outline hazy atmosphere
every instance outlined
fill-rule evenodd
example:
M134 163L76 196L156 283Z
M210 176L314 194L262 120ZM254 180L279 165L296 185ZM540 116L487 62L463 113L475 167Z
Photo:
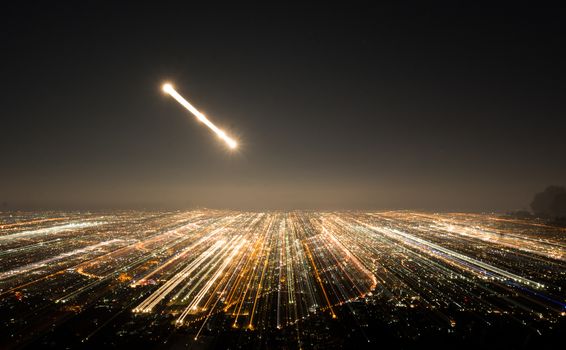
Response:
M485 9L473 5L441 8L380 6L370 9L305 7L300 10L275 7L218 9L194 7L168 7L101 5L88 4L79 6L47 5L4 9L1 27L2 65L0 148L1 169L0 200L2 209L202 207L245 209L418 209L480 211L526 209L535 194L548 185L564 185L566 177L564 79L564 16L557 10L517 6ZM240 147L231 152L160 89L165 80L174 84L177 90L216 123L238 139Z
M566 108L565 4L558 2L513 2L512 6L459 1L395 1L364 7L290 3L204 7L191 2L85 1L13 2L0 10L0 107L0 349L7 349L421 349L556 349L566 334Z

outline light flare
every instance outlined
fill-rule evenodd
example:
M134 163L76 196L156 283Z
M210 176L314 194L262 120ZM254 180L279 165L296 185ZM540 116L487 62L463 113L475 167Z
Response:
M203 114L199 111L176 91L173 86L169 83L165 83L162 87L163 91L168 94L172 97L195 116L198 120L202 122L208 127L232 149L237 149L238 144L235 140L227 135L224 131L220 129L214 124Z

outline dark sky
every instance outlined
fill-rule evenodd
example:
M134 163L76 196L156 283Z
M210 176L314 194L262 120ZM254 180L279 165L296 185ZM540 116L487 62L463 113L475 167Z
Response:
M526 208L533 195L549 184L566 184L566 124L565 13L559 2L519 1L499 7L483 7L473 2L437 2L434 8L401 1L369 8L304 6L204 8L185 2L183 7L155 0L153 7L138 4L104 5L82 0L80 6L46 1L38 5L2 5L1 50L0 202L5 209L148 207L205 207L248 209L372 209L395 208L443 210L502 210ZM179 91L214 122L236 136L242 146L234 153L159 88L164 81L171 81Z

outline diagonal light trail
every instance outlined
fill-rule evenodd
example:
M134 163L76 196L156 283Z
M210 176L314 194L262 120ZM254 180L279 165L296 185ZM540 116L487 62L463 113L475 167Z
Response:
M224 131L220 129L214 124L203 114L199 111L185 99L175 90L171 84L167 83L163 85L163 91L171 96L184 107L192 113L198 120L202 122L221 138L231 149L235 149L238 145L236 141L230 137L226 135Z

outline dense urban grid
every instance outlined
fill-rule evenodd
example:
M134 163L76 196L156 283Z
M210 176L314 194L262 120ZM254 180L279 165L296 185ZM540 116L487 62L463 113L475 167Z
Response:
M199 347L311 348L365 345L388 341L406 347L441 340L445 344L495 344L499 341L518 346L551 343L563 332L566 309L566 229L535 221L480 214L445 214L399 211L377 212L241 212L204 209L184 212L145 212L137 211L98 213L60 212L28 213L0 212L0 348L33 346L70 347L121 346L134 343L148 347Z

